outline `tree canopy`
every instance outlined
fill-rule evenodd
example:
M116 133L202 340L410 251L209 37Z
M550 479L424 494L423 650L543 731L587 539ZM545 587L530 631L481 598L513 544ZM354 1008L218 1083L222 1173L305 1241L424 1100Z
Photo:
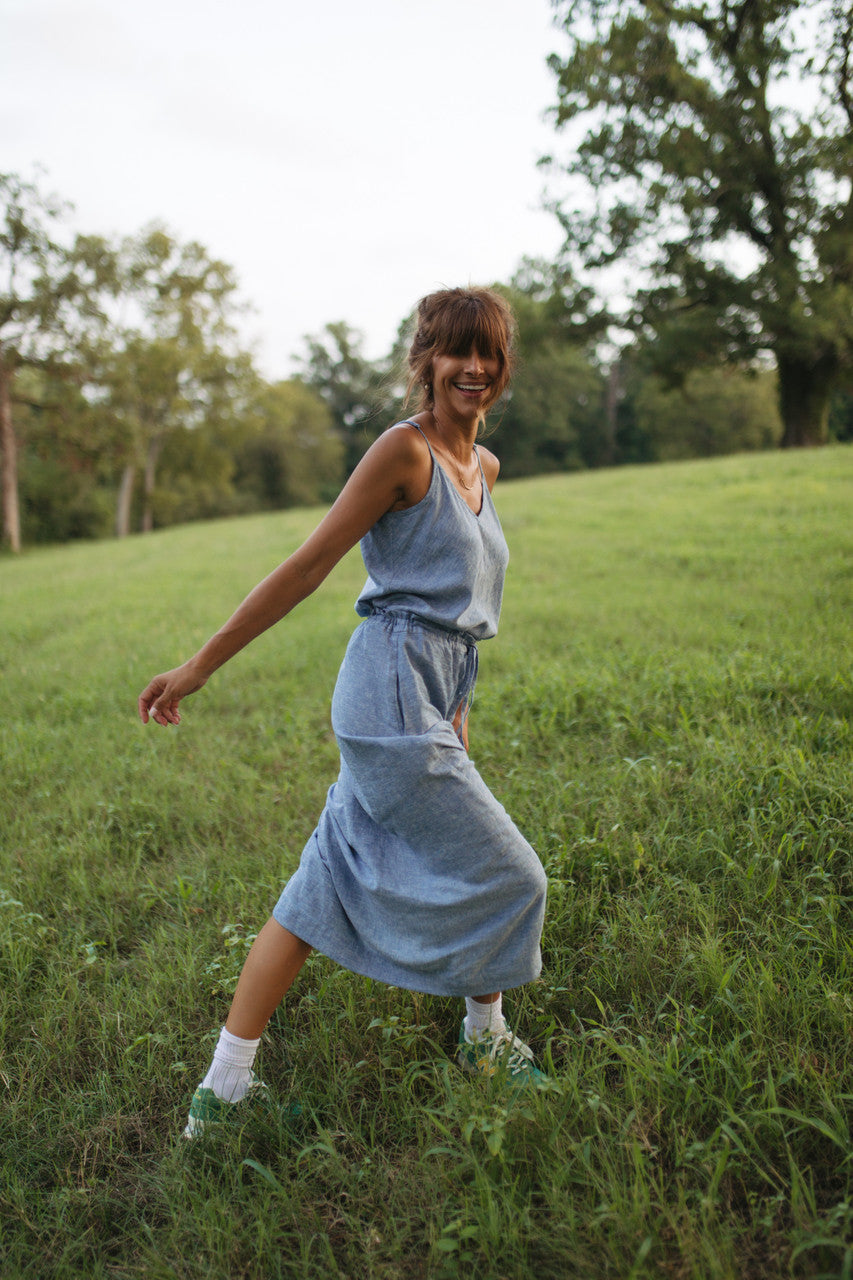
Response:
M553 0L569 51L550 59L557 81L556 127L577 143L569 159L545 157L547 166L570 177L570 194L554 193L552 202L566 232L565 253L599 278L621 260L642 271L646 280L616 313L623 324L654 341L663 367L678 375L704 360L750 361L772 352L777 368L784 445L814 444L825 440L831 395L849 379L853 360L853 63L853 4L848 0L694 0Z
M340 320L305 338L294 378L269 383L238 341L235 319L243 308L231 268L195 241L183 242L156 224L118 243L67 232L65 208L13 174L0 180L0 457L3 479L3 546L17 551L23 542L123 534L183 521L331 500L372 439L405 411L406 359L414 316L404 317L387 355L369 359L359 330ZM729 240L708 238L716 259L701 266L697 247L679 242L693 274L651 277L622 316L591 280L589 268L617 259L616 247L593 218L586 225L561 208L561 217L586 254L551 262L524 258L509 283L495 283L511 301L519 323L519 363L509 393L487 423L506 478L564 470L770 447L784 435L774 399L779 379L762 353L772 334L758 313L759 277L735 277L735 255ZM808 283L816 302L799 311L800 332L835 354L832 375L816 385L818 398L834 380L828 432L837 441L853 438L853 386L843 378L850 361L845 345L846 276L836 267L836 312L825 302L831 291L816 269ZM673 225L654 242L669 263L675 262L677 216L661 198L655 215ZM611 329L617 317L637 330L618 350ZM712 290L698 286L716 279L726 304L714 311ZM638 215L636 237L626 236L626 251L639 252L644 244ZM780 320L774 349L783 368ZM765 262L763 278L772 294L774 277ZM636 16L645 7L632 0L624 6ZM623 199L629 187L611 176ZM814 252L825 242L815 233Z
M605 409L605 375L592 356L591 345L601 329L602 320L591 294L563 269L539 260L525 259L504 292L513 309L518 325L518 365L506 406L496 412L495 443L505 478L593 466L614 460L610 454Z
M13 174L0 174L0 202L3 211L0 226L0 439L0 472L2 476L2 541L17 551L21 545L21 524L18 485L18 444L13 407L16 397L16 381L21 371L38 370L48 377L74 377L79 370L77 352L88 325L102 316L102 300L114 281L114 254L102 237L77 235L69 244L57 235L63 211L62 203L43 194L36 185Z
M320 335L306 335L304 339L306 350L299 358L299 376L306 385L314 389L328 406L334 423L346 444L345 461L347 473L352 471L365 451L386 424L379 417L383 401L387 362L370 362L363 353L364 335L343 321L327 323Z
M236 385L247 367L235 343L233 320L239 308L232 268L211 256L198 242L181 243L158 225L124 241L118 255L118 282L123 304L120 317L105 330L100 351L94 353L93 375L113 415L123 426L124 465L118 500L116 533L128 533L130 508L137 469L143 471L143 530L153 528L153 502L157 465L170 432L198 424L238 392Z

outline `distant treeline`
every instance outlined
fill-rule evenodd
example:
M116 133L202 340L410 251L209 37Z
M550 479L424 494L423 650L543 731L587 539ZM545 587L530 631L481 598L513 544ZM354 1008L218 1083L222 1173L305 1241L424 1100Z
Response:
M294 378L270 384L239 344L235 324L240 308L232 269L195 243L183 244L157 226L115 245L95 235L62 240L63 212L20 178L0 177L5 222L0 247L5 294L0 294L0 391L4 541L8 545L128 534L178 522L331 501L370 442L402 412L409 319L402 320L395 347L381 360L366 359L361 332L340 321L305 339ZM653 348L634 341L619 350L602 344L603 333L567 296L565 278L549 264L524 262L505 289L519 320L519 368L509 397L493 414L488 427L506 477L772 448L782 437L774 370L765 364L698 366L668 383ZM853 396L839 392L833 402L829 434L837 440L853 439Z

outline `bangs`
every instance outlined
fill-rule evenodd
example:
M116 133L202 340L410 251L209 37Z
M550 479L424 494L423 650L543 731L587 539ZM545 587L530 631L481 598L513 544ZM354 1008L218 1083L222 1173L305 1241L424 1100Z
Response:
M464 358L475 348L481 358L497 362L499 370L483 413L499 400L508 386L514 366L515 321L509 303L495 290L477 287L440 290L423 298L418 305L416 329L408 355L410 374L406 395L407 403L416 385L420 387L420 407L431 408L433 404L432 365L434 357L441 355Z
M485 307L479 299L467 297L456 300L442 318L440 341L440 353L459 357L467 355L474 347L482 358L497 359L501 364L505 364L510 339L504 317L490 308Z

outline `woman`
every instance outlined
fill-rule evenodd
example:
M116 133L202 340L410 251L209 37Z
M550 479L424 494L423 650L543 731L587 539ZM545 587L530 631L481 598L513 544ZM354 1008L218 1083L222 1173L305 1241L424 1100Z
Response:
M503 1077L512 1089L543 1081L528 1047L510 1032L502 1016L501 992L537 977L546 880L537 856L484 784L468 756L467 717L477 671L477 641L496 634L507 551L490 493L498 474L498 460L474 441L487 411L502 395L511 377L513 321L505 300L487 289L452 289L423 298L409 358L409 394L420 385L420 413L388 429L367 451L328 514L303 545L254 589L226 624L183 666L154 678L139 697L141 720L178 725L180 700L201 688L214 671L313 592L359 539L369 577L355 607L364 620L351 637L335 690L331 716L341 755L340 774L294 874L246 960L211 1068L194 1095L185 1136L194 1136L264 1089L251 1070L261 1034L313 947L355 972L408 989L467 998L457 1060L468 1070Z

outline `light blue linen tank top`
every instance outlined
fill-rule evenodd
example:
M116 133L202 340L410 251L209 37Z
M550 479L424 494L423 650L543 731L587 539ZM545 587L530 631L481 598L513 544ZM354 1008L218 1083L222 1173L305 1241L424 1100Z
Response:
M497 632L508 553L507 546L479 459L483 498L479 514L469 507L435 457L427 439L432 461L432 476L426 496L414 506L384 514L361 540L360 547L369 577L354 607L363 618L378 610L409 613L437 627L466 634L474 641L494 636ZM418 424L405 421L419 430Z

